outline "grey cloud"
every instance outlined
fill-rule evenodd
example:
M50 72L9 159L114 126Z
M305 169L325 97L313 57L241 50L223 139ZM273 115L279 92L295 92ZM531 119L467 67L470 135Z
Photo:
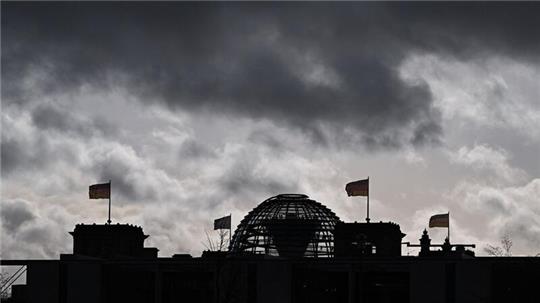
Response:
M20 143L13 139L2 138L2 141L0 145L1 167L1 172L3 176L8 174L17 168L18 164L23 162L23 150Z
M21 240L31 243L45 243L49 241L51 236L51 232L47 230L39 227L40 226L33 226L23 232L21 235Z
M4 177L17 170L25 171L47 167L61 161L68 161L75 164L79 159L76 151L65 141L68 137L85 140L98 136L109 137L117 133L112 124L98 117L82 117L78 114L51 104L43 103L28 109L34 127L22 131L23 135L18 134L20 130L13 129L21 126L8 125L9 121L2 116L3 128L1 132L1 141L0 148L2 169L1 173ZM46 131L58 132L68 136L61 138L60 142L51 143L51 138ZM4 108L5 113L10 113L10 108ZM15 112L10 115L21 115Z
M484 203L486 207L487 207L494 213L498 215L501 214L507 216L511 216L515 211L515 209L512 209L512 205L508 205L508 203L505 203L504 198L499 196L493 196L495 197L490 197L485 199Z
M540 228L538 220L531 216L521 216L506 224L499 233L504 234L508 234L510 238L516 241L520 241L522 245L527 247L529 251L538 251L540 248Z
M459 5L450 3L443 5L424 3L417 3L410 5L395 6L393 12L400 22L411 23L410 27L404 29L412 34L419 33L413 41L420 47L428 51L438 52L464 60L472 58L483 58L487 55L496 54L513 57L517 59L538 61L538 51L540 47L540 41L536 38L540 33L540 22L535 17L540 9L540 5L536 3L518 3L502 2L496 3L478 2Z
M19 199L8 199L3 199L1 208L2 222L1 236L3 248L1 252L1 257L6 259L15 258L58 258L58 253L67 251L71 239L66 231L66 222L72 221L69 214L55 205L36 205L34 201L30 201Z
M131 202L135 202L143 198L148 198L151 200L155 199L155 193L150 192L144 194L137 190L135 182L132 175L134 172L136 164L130 163L129 159L112 156L105 159L99 160L100 159L95 160L93 167L95 174L101 182L106 182L109 180L114 180L113 186L115 193L120 194Z
M33 111L32 116L33 121L35 125L39 128L44 129L58 129L62 130L71 128L70 121L65 119L65 115L58 110L52 107L41 104L37 109Z
M275 152L279 152L284 151L286 147L284 143L276 136L267 130L255 129L257 130L252 131L248 137L248 141L253 143L262 145L267 146Z
M434 107L429 86L424 83L406 83L398 75L399 66L408 55L416 52L435 53L459 60L477 60L491 55L510 56L518 60L538 60L539 42L538 3L503 4L342 3L276 4L230 3L216 4L168 3L137 5L130 4L50 3L31 4L2 2L2 100L8 105L29 106L35 125L43 129L84 136L96 132L87 130L96 122L81 121L66 109L29 104L29 94L51 95L74 92L89 85L102 90L125 88L145 103L160 102L172 110L207 111L236 118L266 119L284 128L303 132L321 146L361 142L371 148L398 148L404 144L437 144L442 134L439 112ZM206 210L231 197L238 209L250 209L258 202L274 194L299 191L299 184L290 178L258 170L257 163L247 154L231 161L215 183L216 195L197 202ZM171 185L163 182L144 190L139 187L157 178L146 174L152 169L120 155L116 157L91 158L87 172L104 181L112 179L121 204L139 200L162 202L156 189ZM24 167L28 171L56 159L70 160L51 147L46 139L5 137L2 133L2 174ZM180 149L181 156L197 161L216 154L198 141L187 141ZM273 134L253 133L248 140L256 145L263 142L274 152L283 147ZM39 241L41 233L31 228L16 238ZM186 213L170 213L168 207L158 204L164 213L180 217ZM162 227L155 235L166 234L166 227ZM36 86L26 87L32 80Z
M0 209L0 214L2 226L7 229L7 231L12 233L17 231L21 225L33 220L35 216L29 208L28 204L22 201L14 200L16 201L10 201L3 203Z
M9 135L6 130L2 130L0 149L1 157L1 173L2 177L8 176L13 173L22 172L37 171L52 167L61 162L68 162L74 164L80 160L76 150L68 144L60 143L53 144L50 139L43 133L36 133L30 134L26 137L14 137Z
M119 85L124 86L143 100L160 100L169 107L264 119L302 130L318 143L327 144L344 128L354 129L345 141L360 142L373 146L398 147L404 144L426 144L438 142L442 132L437 111L433 107L429 87L421 83L405 83L398 76L397 69L402 60L412 51L445 51L450 54L463 53L483 42L483 30L495 33L485 38L505 42L511 33L496 34L495 25L473 28L463 41L454 39L454 34L466 34L462 28L482 11L477 9L452 23L445 23L430 15L442 15L442 21L463 13L451 9L447 12L428 6L357 4L314 4L303 6L251 4L247 5L227 4L200 5L178 4L136 6L117 4L104 7L92 4L4 5L2 22L4 51L2 57L7 88L3 93L11 102L24 99L24 90L16 84L36 70L44 71L49 76L39 83L45 92L71 90L89 84L106 89ZM440 29L440 35L432 34L434 28ZM497 7L489 9L499 12Z
M216 157L216 152L206 145L194 139L191 138L182 143L179 151L180 155L180 160L183 161L188 160L186 161L191 161L195 159L204 158L212 158Z
M519 58L537 60L539 26L536 16L539 6L535 4L467 4L460 7L448 4L389 4L361 3L333 4L323 3L294 6L287 4L211 4L173 3L138 6L118 4L103 6L92 4L70 4L24 5L6 3L2 12L3 50L2 59L6 89L2 93L12 101L23 100L24 90L16 84L37 69L47 73L48 77L39 84L45 92L76 89L87 83L105 89L119 85L124 86L143 100L160 100L169 107L193 110L209 110L217 113L269 120L302 130L316 142L323 144L333 143L332 138L342 138L344 142L359 142L376 147L394 148L406 144L420 145L438 143L442 133L438 111L432 107L432 98L428 85L420 83L405 83L398 75L397 70L404 57L413 52L435 52L465 60L492 54L510 55ZM344 127L354 129L349 137L338 136Z
M462 192L454 197L460 204L463 209L476 215L475 220L485 220L491 232L501 235L508 234L514 242L516 251L521 252L538 250L540 245L540 222L538 219L540 213L540 209L537 202L540 196L540 179L536 178L520 187L494 187L483 185L473 185L471 184L463 185Z
M69 133L80 137L89 138L96 135L112 135L116 133L114 127L107 121L98 117L93 119L83 119L75 114L63 108L44 103L36 106L31 113L33 122L36 127L42 130L51 130Z
M257 167L258 156L248 155L248 154L237 157L230 167L224 171L221 177L217 180L217 184L222 190L224 196L231 196L236 198L241 201L245 197L251 198L252 194L256 193L260 196L270 196L282 193L296 193L299 189L298 184L290 180L285 176L276 175L272 172L266 172ZM246 207L243 205L236 205L241 208ZM254 202L250 199L248 199L249 203Z
M64 149L57 152L54 149L47 138L41 136L22 138L9 137L3 129L2 132L2 141L0 146L2 170L1 172L2 176L6 176L16 171L20 171L36 169L40 169L60 160L61 157L65 160L73 159L73 155L70 150Z
M279 193L290 192L295 193L295 186L272 178L262 178L256 175L251 171L247 171L243 169L238 169L226 175L221 184L225 190L231 194L241 195L244 191L270 193L268 194L274 195Z

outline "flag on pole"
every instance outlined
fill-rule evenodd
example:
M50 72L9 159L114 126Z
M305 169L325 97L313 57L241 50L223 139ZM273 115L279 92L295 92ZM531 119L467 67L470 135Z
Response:
M345 188L346 192L347 192L348 196L369 196L369 177L368 179L360 180L348 183Z
M95 184L90 186L89 189L89 199L109 199L110 197L110 183L105 183L101 184Z
M438 214L431 217L429 222L429 226L430 228L435 227L444 227L448 228L449 226L449 213L445 213L447 214Z
M217 219L214 220L214 230L223 229L231 229L231 215L230 215Z

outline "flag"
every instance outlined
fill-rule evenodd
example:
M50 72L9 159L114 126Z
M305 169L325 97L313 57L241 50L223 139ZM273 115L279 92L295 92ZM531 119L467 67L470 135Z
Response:
M231 215L227 216L217 219L214 220L214 230L223 229L231 229Z
M445 214L438 214L431 217L429 222L429 226L430 228L435 227L449 227L449 213Z
M369 177L368 179L360 180L348 183L345 188L346 192L347 192L348 196L368 196L369 194Z
M89 189L89 198L92 199L109 199L110 197L110 183L104 183L102 184L95 184L90 186Z

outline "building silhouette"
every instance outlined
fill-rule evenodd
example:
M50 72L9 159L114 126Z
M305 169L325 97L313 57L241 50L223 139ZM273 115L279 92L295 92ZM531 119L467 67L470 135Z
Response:
M281 302L285 303L316 302L424 302L428 303L479 302L540 302L537 287L540 282L540 257L478 257L467 248L474 245L451 244L448 240L442 244L433 245L426 230L420 235L418 244L407 244L421 248L418 256L401 256L403 234L398 224L389 222L355 223L344 223L328 208L304 195L290 195L279 195L266 200L249 212L237 227L227 252L205 251L199 258L180 253L169 257L158 257L157 248L144 247L145 236L141 227L124 224L86 225L80 224L70 233L73 237L73 254L61 254L58 260L2 260L1 265L25 265L27 269L27 285L14 285L10 302L59 302L63 303L132 302L150 303L181 302L255 302L260 303Z
M334 229L340 220L332 211L320 203L310 199L306 195L292 194L283 194L268 199L249 212L240 223L232 239L230 250L232 255L263 254L267 256L277 256L293 258L304 257L333 257L334 245Z

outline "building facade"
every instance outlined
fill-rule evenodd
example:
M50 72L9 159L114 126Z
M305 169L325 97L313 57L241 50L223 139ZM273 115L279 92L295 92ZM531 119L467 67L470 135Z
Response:
M164 258L158 257L157 249L144 247L146 236L140 227L129 225L77 225L72 233L74 243L73 254L62 254L58 260L2 260L2 265L25 265L27 269L26 285L17 285L13 287L11 302L40 303L101 303L124 302L145 303L200 302L208 303L237 302L271 303L330 302L350 303L379 302L451 303L458 302L540 302L536 287L540 282L540 257L477 257L463 245L432 245L426 230L419 240L420 256L401 256L402 234L398 224L388 222L370 223L343 223L327 208L303 195L280 195L267 200L248 214L239 227L227 252L205 252L199 257L182 254Z

